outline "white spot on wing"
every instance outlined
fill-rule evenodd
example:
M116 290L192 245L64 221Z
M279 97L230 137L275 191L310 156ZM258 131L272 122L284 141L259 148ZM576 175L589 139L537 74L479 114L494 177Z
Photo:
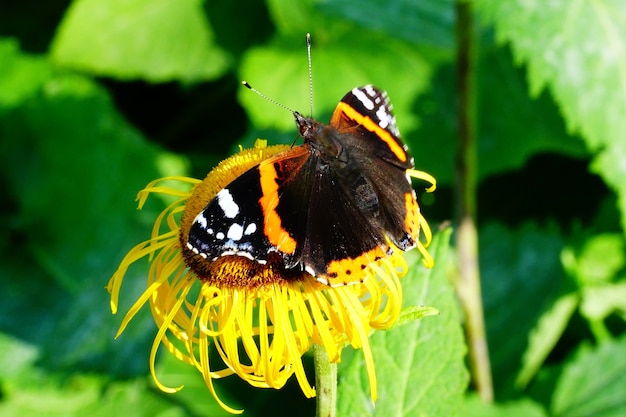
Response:
M390 117L389 113L388 113L384 107L379 107L377 111L376 110L376 114L379 120L379 126L384 129L389 125Z
M215 235L216 237L216 239L220 240L224 239L225 236L223 232L219 232Z
M250 223L246 228L244 232L244 235L248 235L253 234L256 230L257 228L255 223Z
M352 92L357 99L369 110L373 110L374 108L374 103L364 92L357 88L353 88Z
M227 237L232 240L237 241L241 239L244 231L242 226L239 224L235 223L230 226L230 227L227 233Z
M239 206L235 202L230 192L226 189L222 189L217 195L218 203L220 207L223 211L225 216L228 218L234 218L238 215L239 211Z
M207 225L207 220L203 213L201 211L201 213L197 215L194 221L194 222L199 224L203 229L206 229Z

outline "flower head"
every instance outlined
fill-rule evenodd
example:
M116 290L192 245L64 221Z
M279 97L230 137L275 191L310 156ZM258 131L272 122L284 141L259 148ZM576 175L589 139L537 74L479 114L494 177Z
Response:
M150 370L157 385L164 391L172 392L181 388L170 388L161 383L155 373L155 361L158 348L162 346L179 359L194 366L199 370L211 392L224 409L234 413L238 412L219 400L213 386L213 379L236 374L254 387L281 388L294 373L304 394L311 398L316 394L305 374L301 356L315 343L325 348L331 361L339 362L342 348L347 344L363 350L373 399L377 396L374 364L368 340L371 330L389 328L398 318L402 302L402 291L399 279L407 270L400 250L394 249L390 255L368 265L363 283L332 288L317 281L307 272L288 273L273 262L262 264L243 256L227 255L212 261L194 256L185 244L191 223L215 195L235 178L267 158L288 148L284 146L267 147L259 140L255 148L244 150L222 162L203 181L185 177L167 177L152 182L138 193L139 207L143 206L150 194L168 195L177 198L156 219L151 238L134 247L124 258L108 284L113 314L117 312L119 294L123 278L131 264L145 257L151 260L146 290L128 311L117 334L122 332L139 309L148 301L158 329L150 354ZM419 224L426 243L418 242L418 248L423 255L425 264L432 265L432 259L425 248L431 237L426 220L418 213ZM410 169L409 175L435 183L430 175ZM222 364L209 363L209 349L213 349L220 355ZM173 181L187 187L186 191L170 185Z

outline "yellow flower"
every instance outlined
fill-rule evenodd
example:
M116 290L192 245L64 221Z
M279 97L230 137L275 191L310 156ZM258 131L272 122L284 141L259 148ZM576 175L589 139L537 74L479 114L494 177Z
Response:
M125 315L118 332L119 336L140 308L148 301L158 329L150 355L150 370L157 386L163 391L173 392L183 387L171 388L161 383L155 373L155 361L158 348L162 346L180 360L195 366L201 373L210 391L223 408L233 413L241 412L226 405L216 395L212 380L235 374L255 387L281 388L294 373L304 394L308 397L315 397L315 391L306 377L301 357L314 343L323 346L332 362L339 362L344 345L362 349L369 376L372 400L376 399L377 394L374 364L368 338L372 330L389 328L398 318L402 302L402 290L399 279L406 271L406 264L398 248L389 256L367 266L365 282L332 288L318 282L306 272L286 278L273 266L260 264L242 256L223 256L212 262L205 261L202 265L189 265L191 257L185 256L187 236L193 219L221 189L242 173L271 156L288 148L284 146L265 147L263 140L258 142L254 148L242 151L219 164L203 181L185 177L168 177L151 182L138 195L140 209L150 194L161 194L177 198L156 219L151 238L134 247L124 258L108 284L113 314L117 312L120 287L130 265L147 256L151 261L146 290ZM430 241L431 233L423 216L419 213L419 223L425 239L417 244L427 266L434 263L425 248ZM434 185L434 179L424 172L409 170L409 175L429 181ZM217 351L223 363L216 365L209 362L209 349ZM169 187L173 181L187 186L188 190Z

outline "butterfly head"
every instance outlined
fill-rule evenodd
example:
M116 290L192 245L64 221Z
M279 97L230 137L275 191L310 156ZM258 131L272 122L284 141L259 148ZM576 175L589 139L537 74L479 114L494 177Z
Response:
M318 133L323 127L323 125L311 118L304 117L298 112L294 112L294 117L300 134L304 139L305 143L311 142L311 138L315 137Z

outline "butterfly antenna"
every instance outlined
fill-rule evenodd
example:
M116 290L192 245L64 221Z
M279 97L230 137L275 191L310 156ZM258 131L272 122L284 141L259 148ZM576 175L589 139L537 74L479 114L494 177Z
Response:
M278 106L291 112L292 113L296 113L296 111L277 101L267 96L259 91L253 87L246 81L242 81L242 84L249 89L264 99Z
M310 117L313 117L313 87L312 70L311 47L311 36L308 32L306 36L307 48L308 68L309 82L310 104Z

